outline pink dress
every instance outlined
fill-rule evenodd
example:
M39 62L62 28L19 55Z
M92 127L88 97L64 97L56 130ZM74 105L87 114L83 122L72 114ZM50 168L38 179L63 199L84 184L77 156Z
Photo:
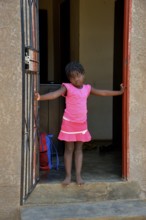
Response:
M89 85L83 85L83 87L82 88L78 88L74 86L70 83L63 83L62 85L66 87L67 91L67 93L65 97L66 99L66 106L63 117L61 128L61 130L58 137L59 140L63 140L69 142L77 142L75 141L87 142L91 140L91 136L88 130L87 123L87 99L89 95L91 90L91 86Z

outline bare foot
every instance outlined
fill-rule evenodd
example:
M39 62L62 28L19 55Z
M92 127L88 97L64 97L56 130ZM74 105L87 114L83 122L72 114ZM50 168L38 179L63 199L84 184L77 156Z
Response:
M71 182L71 177L70 176L66 176L66 177L62 183L64 186L68 186Z
M77 176L76 179L76 181L77 185L81 186L82 184L83 186L84 182L81 176Z

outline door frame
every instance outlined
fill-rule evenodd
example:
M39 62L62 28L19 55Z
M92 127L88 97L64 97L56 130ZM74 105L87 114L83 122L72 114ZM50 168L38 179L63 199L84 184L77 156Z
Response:
M132 0L124 0L124 22L123 41L123 83L125 87L125 91L123 95L122 106L122 119L123 117L122 124L122 176L124 180L127 180L129 175L129 86L130 72L129 68L130 60L130 38L131 26L132 6Z

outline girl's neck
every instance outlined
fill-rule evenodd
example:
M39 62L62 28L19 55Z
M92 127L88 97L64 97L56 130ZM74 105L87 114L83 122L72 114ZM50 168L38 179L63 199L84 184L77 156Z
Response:
M84 84L83 84L80 86L75 86L75 85L71 83L71 85L78 89L82 89Z

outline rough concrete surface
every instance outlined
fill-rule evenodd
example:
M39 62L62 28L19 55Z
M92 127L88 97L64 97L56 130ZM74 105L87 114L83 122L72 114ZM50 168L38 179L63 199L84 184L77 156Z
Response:
M138 181L142 188L142 189L146 191L146 165L145 167L146 161L146 107L145 109L146 103L146 91L145 87L146 83L146 36L146 1L140 0L132 0L132 18L130 24L130 35L129 46L130 52L129 50L130 62L129 69L130 73L129 82L130 87L129 108L129 157L128 155L129 161L129 179Z
M144 201L124 201L120 200L122 201L108 201L97 203L88 203L80 204L82 203L72 204L62 204L54 206L55 205L41 206L36 206L29 208L24 208L21 210L22 216L22 220L34 220L32 219L39 220L63 220L68 219L80 220L78 219L91 220L95 219L99 220L108 219L106 220L113 219L111 220L117 219L115 220L122 219L135 219L139 220L146 219L146 202Z
M0 104L0 220L16 220L20 219L19 213L20 205L20 179L21 162L20 158L21 154L21 137L22 115L22 73L21 42L21 28L20 5L20 0L8 0L10 1L1 0L0 3L0 56L0 95L1 99Z
M143 195L137 183L131 182L124 182L120 181L122 182L101 182L87 183L82 186L79 186L73 183L69 186L67 187L63 187L62 184L38 184L35 189L28 198L25 204L28 205L33 205L38 204L36 205L49 204L73 203L94 202L103 201L107 200L128 199L140 199L144 196Z

